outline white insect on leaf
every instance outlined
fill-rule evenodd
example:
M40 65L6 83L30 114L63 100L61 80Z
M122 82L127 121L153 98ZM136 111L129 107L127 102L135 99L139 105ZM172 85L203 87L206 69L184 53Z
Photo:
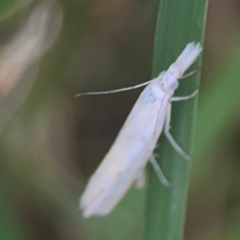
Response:
M198 91L186 97L173 97L174 93L178 86L178 79L182 78L184 72L189 68L199 55L202 49L199 43L192 42L188 44L178 58L169 68L166 72L162 72L158 77L146 83L125 89L112 91L115 92L140 87L144 85L148 85L143 91L136 102L111 148L96 171L91 178L80 200L80 207L83 211L84 217L89 217L93 215L105 215L111 212L131 186L135 183L139 187L144 186L144 169L148 161L150 161L162 183L168 187L169 183L164 176L153 155L154 148L155 148L160 135L163 131L173 147L182 157L188 160L190 158L177 144L170 133L171 101L178 101L190 99L196 95ZM87 95L100 94L97 92L95 93L88 93L76 95ZM110 92L101 92L104 94Z

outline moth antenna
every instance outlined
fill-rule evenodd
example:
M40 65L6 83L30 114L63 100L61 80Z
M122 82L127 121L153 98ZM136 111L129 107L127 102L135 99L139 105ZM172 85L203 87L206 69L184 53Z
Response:
M89 92L77 94L76 93L75 97L78 97L86 95L102 95L115 93L120 92L127 91L139 88L147 85L154 81L154 79L151 80L137 85L136 85L124 88L113 90L107 91L93 92Z

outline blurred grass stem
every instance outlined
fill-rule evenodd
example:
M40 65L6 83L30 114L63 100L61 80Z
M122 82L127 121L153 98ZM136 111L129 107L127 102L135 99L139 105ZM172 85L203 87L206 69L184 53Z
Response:
M146 240L181 240L183 236L188 189L190 176L191 162L186 161L174 151L165 137L161 137L159 147L155 150L159 155L157 160L165 175L173 187L167 188L160 183L152 168L149 172L149 184L147 193L147 197L144 238ZM153 66L152 77L156 77L160 72L167 69L169 65L173 62L187 44L193 41L203 43L206 19L207 6L208 0L161 0L160 5L156 28ZM188 153L192 156L193 148L193 143L198 96L187 101L177 103L173 103L171 123L172 126L171 133L178 144ZM175 95L178 96L187 96L199 87L200 71L199 71L183 81L180 81L180 86ZM196 69L200 66L201 56L191 68L190 72Z

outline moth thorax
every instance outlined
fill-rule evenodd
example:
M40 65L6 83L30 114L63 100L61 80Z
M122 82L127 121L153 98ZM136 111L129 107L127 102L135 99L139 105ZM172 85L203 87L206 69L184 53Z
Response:
M166 91L174 90L173 91L178 87L178 79L174 76L168 72L165 72L165 73L162 77L160 84L160 86Z

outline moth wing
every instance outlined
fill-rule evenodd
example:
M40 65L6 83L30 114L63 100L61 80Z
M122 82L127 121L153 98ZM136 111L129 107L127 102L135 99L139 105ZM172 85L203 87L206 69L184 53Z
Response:
M81 207L84 209L82 214L86 217L93 215L106 215L113 209L133 183L138 178L139 174L144 168L149 158L153 151L164 124L166 109L166 104L163 104L163 99L161 99L154 94L155 83L153 82L144 89L134 106L124 124L114 143L98 168L91 178L81 199ZM158 122L159 113L161 117ZM153 133L157 130L157 134Z

